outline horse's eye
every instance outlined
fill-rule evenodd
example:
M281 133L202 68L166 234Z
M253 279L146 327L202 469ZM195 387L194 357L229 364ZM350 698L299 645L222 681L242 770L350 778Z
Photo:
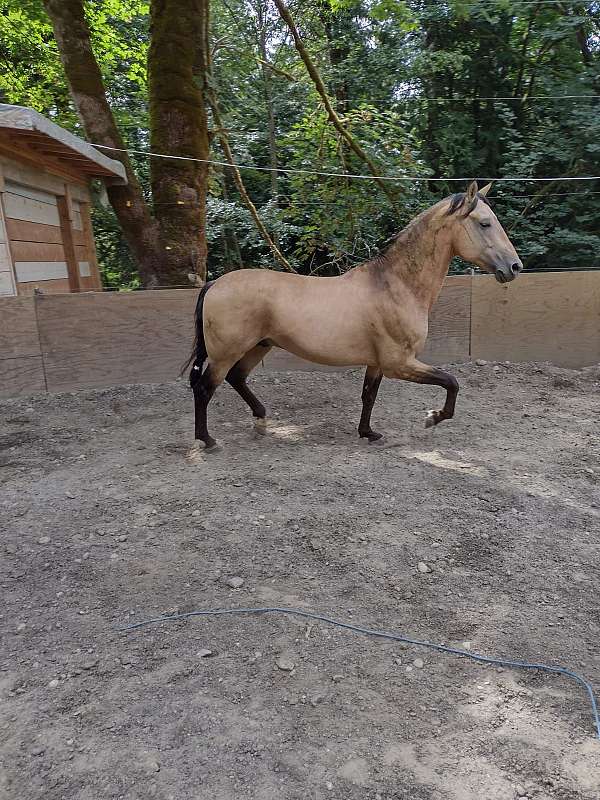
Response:
M484 220L480 221L480 226L484 228L490 227L491 225L491 221L489 220Z

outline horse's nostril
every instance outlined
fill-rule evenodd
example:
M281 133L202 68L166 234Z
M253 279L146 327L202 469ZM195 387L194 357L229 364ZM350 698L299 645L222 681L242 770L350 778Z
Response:
M522 264L520 262L516 262L511 265L511 269L512 273L516 275L519 274L522 268Z

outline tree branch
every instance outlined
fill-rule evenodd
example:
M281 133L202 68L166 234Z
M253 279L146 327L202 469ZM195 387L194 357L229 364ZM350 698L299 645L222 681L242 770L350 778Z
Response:
M376 182L391 202L396 209L396 197L387 184L378 178L379 171L374 163L354 138L347 130L332 105L319 72L305 47L289 10L282 0L273 0L280 15L288 27L294 40L295 46L316 88L331 123L348 144L350 148L367 166L369 170L374 177Z

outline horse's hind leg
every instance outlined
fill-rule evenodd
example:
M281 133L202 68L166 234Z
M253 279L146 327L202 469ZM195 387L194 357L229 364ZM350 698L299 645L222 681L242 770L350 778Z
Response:
M368 438L370 442L375 441L381 438L382 434L373 431L371 427L371 414L375 402L382 377L382 372L376 368L372 367L367 367L364 380L362 394L362 412L358 428L360 438Z
M198 377L192 376L191 385L194 396L195 422L195 439L203 441L207 452L217 449L217 442L209 435L207 424L207 407L217 388L223 381L228 368L209 364L202 373L197 368Z
M268 342L260 343L245 354L229 371L226 377L227 382L234 388L250 408L255 419L255 427L258 433L266 433L266 409L250 389L245 381L250 373L266 355L272 347Z

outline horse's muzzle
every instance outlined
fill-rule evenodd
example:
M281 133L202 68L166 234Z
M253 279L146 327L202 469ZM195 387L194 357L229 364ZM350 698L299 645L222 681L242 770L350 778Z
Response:
M500 266L495 269L495 276L497 281L502 284L513 281L521 272L523 268L523 265L521 261L516 261L508 265L504 265Z

